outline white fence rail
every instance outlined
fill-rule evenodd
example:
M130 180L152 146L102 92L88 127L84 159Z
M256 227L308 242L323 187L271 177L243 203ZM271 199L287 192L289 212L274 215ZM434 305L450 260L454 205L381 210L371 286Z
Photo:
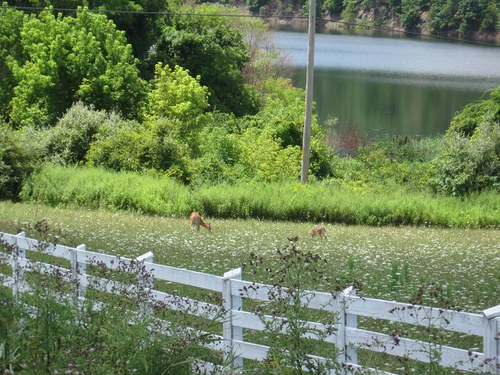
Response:
M210 347L224 354L225 358L231 358L233 369L243 368L244 359L260 361L266 357L269 347L245 341L245 330L262 331L266 329L265 322L277 318L244 310L244 300L268 301L272 286L242 280L241 269L232 270L220 276L187 270L154 263L151 251L135 259L126 258L88 251L85 245L74 247L48 243L25 237L24 233L14 234L0 233L0 264L8 264L12 270L10 274L0 274L0 284L12 288L15 297L29 288L25 274L35 269L39 272L56 272L73 286L74 298L82 298L89 284L111 293L121 289L138 296L146 291L149 298L143 301L145 311L151 302L159 303L166 308L185 311L191 314L222 322L222 331ZM446 310L390 301L358 297L351 287L333 297L330 293L310 291L301 300L307 308L334 313L337 318L333 332L320 339L335 346L340 369L337 373L348 374L366 367L358 361L358 350L364 350L383 353L427 363L434 362L445 368L451 368L468 372L491 374L500 374L500 304L478 314ZM358 328L358 317L363 317L449 331L482 338L482 348L456 348L419 340ZM155 283L161 280L213 291L222 297L222 305L191 299L154 289ZM97 265L113 270L132 273L140 267L142 271L135 283L122 283L87 274L87 265ZM52 257L65 259L70 266L66 268L30 259L30 252L40 252ZM318 331L326 328L318 322L306 322ZM390 373L371 369L380 375Z

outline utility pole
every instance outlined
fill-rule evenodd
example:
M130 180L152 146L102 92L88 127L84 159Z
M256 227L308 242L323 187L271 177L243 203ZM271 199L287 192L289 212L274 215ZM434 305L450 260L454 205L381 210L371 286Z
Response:
M304 127L303 136L302 157L301 180L302 183L307 183L308 179L308 172L310 160L310 143L311 131L312 113L313 91L314 51L315 27L315 0L309 0L309 14L308 37L308 55L306 79L306 97L305 106Z

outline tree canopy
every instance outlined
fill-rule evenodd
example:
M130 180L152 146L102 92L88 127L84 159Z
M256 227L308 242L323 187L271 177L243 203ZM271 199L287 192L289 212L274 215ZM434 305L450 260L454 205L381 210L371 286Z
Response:
M189 70L193 76L200 76L200 83L210 89L210 103L213 109L234 113L238 116L249 113L256 113L258 109L258 101L256 92L249 86L245 85L242 71L245 65L249 60L249 54L244 44L242 36L238 29L230 25L229 21L215 12L218 7L210 6L204 6L191 9L192 15L174 17L164 29L149 57L150 64L162 63L171 66L179 65Z
M129 119L137 116L147 83L140 78L136 60L133 56L131 47L127 43L123 32L117 30L114 24L103 15L94 14L86 10L79 11L75 17L65 17L60 14L56 16L49 8L38 15L25 16L20 32L19 44L15 46L20 52L17 56L10 55L7 60L7 66L12 74L15 84L9 110L4 116L10 119L14 126L32 126L41 127L54 125L56 121L74 102L79 100L98 109L116 110ZM15 12L10 13L15 18Z

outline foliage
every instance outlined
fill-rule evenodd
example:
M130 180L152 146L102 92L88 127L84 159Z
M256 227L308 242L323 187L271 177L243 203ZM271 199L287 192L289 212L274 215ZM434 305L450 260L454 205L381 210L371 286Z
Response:
M489 92L489 97L478 102L467 105L464 109L453 118L445 138L445 146L441 153L436 156L429 169L429 184L434 191L447 194L461 196L486 189L491 188L498 190L498 181L500 158L500 87Z
M447 136L451 133L459 133L467 137L472 136L478 126L488 118L495 122L500 122L500 86L495 89L490 90L485 93L487 97L477 102L466 105L463 110L456 114L451 121L450 126L447 132Z
M85 10L79 11L76 17L53 16L51 9L42 12L37 16L33 15L23 23L20 42L24 58L8 61L16 83L12 100L10 116L12 123L16 125L41 127L54 125L56 121L75 101L80 100L99 109L114 110L130 118L137 115L145 83L140 79L134 58L122 32L117 31L113 23L104 16L95 14Z
M304 102L303 91L292 87L289 80L281 79L271 79L261 84L264 105L258 114L241 118L229 115L217 115L213 125L204 129L200 138L200 157L195 160L193 177L197 184L211 182L254 180L267 182L296 180L300 174ZM310 171L318 178L325 178L331 175L330 150L324 142L324 133L315 122L311 142L311 156Z
M491 112L476 129L472 137L468 138L460 133L452 132L446 136L445 147L441 154L436 157L431 166L430 173L430 184L434 191L451 195L461 196L489 188L499 189L500 163L500 122L492 120L493 116Z
M421 1L407 0L401 0L401 21L406 30L411 30L415 29L421 24L421 8L422 6Z
M343 0L327 0L322 3L322 10L327 12L331 16L336 15L340 15L343 9L344 5L344 4Z
M198 147L200 130L204 127L210 125L213 121L212 115L206 112L209 106L208 100L209 96L208 88L200 84L200 77L191 77L188 71L177 65L172 71L168 66L164 67L159 63L155 69L155 75L154 86L148 97L147 116L148 120L156 123L156 125L165 124L165 127L158 126L154 129L157 136L161 137L168 136L188 145L192 154L196 155Z
M499 21L500 21L498 5L495 1L489 1L486 9L484 12L484 16L481 22L480 30L483 30L492 32L500 30L500 27L497 27Z
M165 65L174 66L179 65L188 70L194 77L200 76L200 83L209 88L210 92L209 100L212 108L241 115L249 113L256 113L258 109L258 96L253 88L244 84L242 70L250 58L244 44L241 33L224 17L219 16L219 7L211 5L202 5L188 11L195 13L194 16L179 16L172 19L170 23L164 29L149 57L149 65L154 66L159 62ZM201 17L196 14L210 14L210 17L206 16Z
M341 21L350 24L354 24L378 26L385 24L400 24L405 30L414 31L424 28L434 34L449 33L459 33L463 36L473 32L486 31L495 33L499 31L498 24L499 16L498 1L492 0L346 0L326 0L320 3L322 15L327 15L336 20L340 16ZM278 1L264 0L253 0L247 2L247 9L254 14L270 14L276 16L287 16L291 13L298 15L303 15L303 9L309 6L308 1L296 1L282 0Z
M127 172L112 172L94 168L63 167L55 165L47 165L33 176L32 182L24 186L22 194L24 200L43 201L47 204L54 206L61 205L86 207L96 209L101 208L113 211L122 210L128 210L150 214L181 215L189 212L190 197L189 190L171 178L154 175L140 175Z
M358 0L347 0L343 2L345 6L341 14L341 18L347 22L353 22L356 20L357 12L357 4Z
M273 34L269 29L268 24L260 18L254 17L231 17L238 15L240 11L238 8L232 8L229 7L221 9L221 14L227 15L232 26L238 29L242 35L243 41L249 55L249 59L242 70L243 77L245 83L254 86L260 91L262 91L262 84L272 79L285 78L290 78L292 74L292 69L286 53L277 49L274 44Z
M172 174L180 180L188 179L188 173L184 163L185 148L174 139L168 136L158 137L152 128L146 127L136 122L122 120L118 126L103 128L92 144L87 155L88 165L93 166L99 166L111 169L115 171L125 171L144 172L149 171L166 172Z
M298 238L289 238L290 244L277 252L278 260L271 261L279 265L278 270L269 266L270 260L252 252L244 269L254 273L267 273L266 278L274 286L267 291L268 301L257 308L257 314L264 325L269 347L266 357L258 364L254 373L259 374L286 373L301 374L305 368L310 372L317 374L326 374L333 370L339 370L341 366L337 361L338 353L334 346L329 347L322 341L335 332L339 317L335 314L323 314L321 321L324 329L319 329L309 324L307 305L312 297L306 288L312 286L315 281L325 279L325 271L326 261L317 254L303 250L297 245ZM322 361L315 359L311 354L325 356L326 360ZM332 302L336 297L335 290L332 294Z
M144 303L154 303L150 293L138 295L129 289L123 288L119 290L115 283L107 283L113 294L98 293L102 288L97 278L89 277L85 292L85 299L75 299L71 292L79 286L67 281L71 277L62 268L54 268L48 272L41 272L40 265L34 264L31 274L31 289L15 296L4 288L0 288L0 299L2 306L0 313L1 346L7 355L0 355L0 370L4 373L21 373L28 367L32 373L60 374L65 373L93 373L190 374L193 361L201 359L214 360L213 354L201 346L212 341L208 335L199 332L200 328L207 329L206 322L203 327L187 318L189 311L180 301L176 308L184 313L170 315L170 327L155 316L152 309L149 314L143 310ZM119 265L117 273L103 265L90 261L86 269L91 275L129 283L128 272L137 280L149 276L140 264L129 266ZM41 240L38 244L38 251L44 253L53 234L45 220L34 225ZM17 252L16 248L0 243L9 252ZM4 314L3 306L10 306L8 316ZM194 329L188 331L188 325Z
M4 124L0 124L0 199L7 199L18 200L23 184L29 177L36 165L38 160L36 150L27 146L23 141L24 137L22 133L11 129Z
M71 206L117 210L127 210L166 216L184 216L193 211L200 211L209 216L221 218L253 218L294 221L323 221L333 223L376 225L428 225L442 227L499 227L498 192L488 190L462 198L442 196L405 189L395 184L369 183L357 180L343 182L339 179L325 180L304 185L297 181L264 183L255 181L201 185L189 188L168 177L125 172L115 173L101 169L54 166L46 166L32 176L22 190L23 200L54 206Z
M134 121L122 121L118 126L105 128L96 136L96 140L92 144L87 156L88 161L90 166L102 166L117 171L133 171L138 172L153 168L153 148L155 140L151 131L145 130L142 125Z
M160 25L157 21L158 15L154 12L162 12L171 13L178 10L178 5L173 1L145 0L130 1L126 0L98 0L84 3L92 10L104 12L116 25L118 29L124 31L128 41L132 46L136 57L142 59L158 34ZM85 4L81 1L77 0L31 0L27 1L21 0L8 0L10 6L22 6L47 7L51 6L57 9L64 9L64 15L72 15L70 9L74 9ZM143 12L140 16L131 12Z
M14 95L14 88L16 84L12 70L8 64L8 61L18 61L24 58L19 40L21 39L21 31L25 17L23 12L1 6L0 9L0 18L2 21L0 24L0 121L8 121L9 115L9 105Z
M117 125L121 119L116 115L109 115L103 111L97 111L90 107L85 106L82 102L77 102L69 109L57 123L52 130L48 132L46 148L46 152L50 160L67 164L75 164L84 163L91 144L102 128L107 126L111 127ZM109 122L111 125L104 125Z

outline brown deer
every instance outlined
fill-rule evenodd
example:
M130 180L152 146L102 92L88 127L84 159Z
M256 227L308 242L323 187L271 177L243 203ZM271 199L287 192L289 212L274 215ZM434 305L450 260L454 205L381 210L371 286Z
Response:
M210 223L208 223L204 222L199 213L200 212L193 212L190 217L190 226L192 230L196 230L199 231L200 227L201 226L205 227L210 233L212 230Z
M318 225L316 226L315 226L309 230L308 235L311 237L313 237L317 235L321 238L323 239L326 238L326 229L324 226Z

